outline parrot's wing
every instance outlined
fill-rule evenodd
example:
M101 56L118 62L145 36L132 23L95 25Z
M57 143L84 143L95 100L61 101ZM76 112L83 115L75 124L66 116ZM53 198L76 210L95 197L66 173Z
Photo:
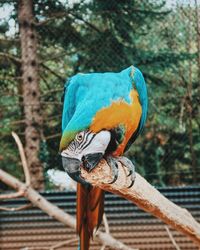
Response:
M145 124L147 116L148 104L147 90L145 81L143 75L139 69L135 69L135 72L133 76L133 81L138 87L138 92L140 101L142 108L142 114L138 129L138 135L141 132Z
M118 73L107 72L105 73L98 73L78 74L70 78L66 85L65 89L63 110L62 121L62 133L63 133L60 145L60 149L67 147L69 141L73 139L78 132L89 128L98 111L105 108L110 106L113 102L123 100L130 104L130 98L129 94L132 87L130 77L130 67ZM104 127L101 129L105 129Z
M134 72L132 76L133 84L133 85L137 86L137 90L139 95L139 99L141 104L142 109L142 113L139 124L137 129L133 134L127 144L125 150L126 152L130 147L131 145L136 139L142 131L144 127L146 121L148 108L148 101L146 84L144 79L143 75L140 70L134 67Z
M65 84L64 89L64 90L62 98L63 105L62 120L62 130L63 132L72 117L75 111L75 109L74 100L76 91L68 91L69 85L70 87L71 78L69 78Z
M145 82L142 73L136 68L132 66L118 73L113 73L109 72L105 73L100 73L78 74L72 77L68 82L66 88L64 100L62 123L63 136L61 142L61 148L66 147L70 140L80 131L93 127L93 121L97 119L97 114L100 113L105 114L103 110L107 109L113 117L112 107L114 105L117 113L114 118L115 121L119 113L118 107L123 106L123 103L131 104L130 94L135 84L136 90L138 93L140 102L142 109L142 113L140 121L138 120L139 127L133 135L130 144L135 140L141 131L146 121L147 107L147 92ZM113 128L111 123L107 124L109 126L105 126L105 121L106 115L103 118L104 123L100 122L99 130L95 129L94 132L97 132L103 129ZM131 70L132 68L134 73L130 78ZM123 124L123 120L121 123L120 117L118 125ZM119 106L114 104L119 102ZM131 122L127 125L131 126Z

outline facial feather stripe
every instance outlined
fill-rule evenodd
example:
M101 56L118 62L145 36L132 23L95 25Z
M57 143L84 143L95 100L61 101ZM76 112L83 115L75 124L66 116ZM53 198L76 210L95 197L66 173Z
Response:
M88 138L91 133L90 131L84 131L83 138L83 139L78 148L80 149L83 148L84 144L86 143ZM82 131L81 133L83 133Z
M94 133L91 138L88 142L82 149L83 150L88 146L96 135Z
M91 131L87 130L88 131L84 131L77 135L77 137L77 138L70 143L68 147L69 150L74 151L77 149L79 150L83 150L89 145L96 135L97 134L93 134ZM80 136L81 134L82 138L81 141L78 141L78 136Z

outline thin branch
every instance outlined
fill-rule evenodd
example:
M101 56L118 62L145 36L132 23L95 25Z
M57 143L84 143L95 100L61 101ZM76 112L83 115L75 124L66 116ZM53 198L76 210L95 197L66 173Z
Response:
M43 58L45 59L45 62L52 61L52 60L55 61L55 60L60 58L61 59L65 56L71 56L78 53L78 52L83 51L81 52L87 51L93 48L92 47L92 46L89 47L85 45L83 45L77 49L71 49L70 51L68 50L59 54L52 56L48 55L47 58ZM94 44L93 47L95 47ZM43 61L42 59L41 62Z
M17 106L15 105L20 106L28 106L32 107L40 105L38 104L33 103L25 104L22 102L16 102L12 104L2 104L1 107L8 107ZM56 105L54 104L59 105L61 106L63 104L60 102L53 101L51 102L40 102L41 104L46 105Z
M26 159L25 154L22 143L21 143L20 139L16 133L14 132L12 132L12 135L15 140L16 144L17 144L20 155L20 157L21 159L24 172L26 185L29 186L31 182L31 179L29 171L28 166Z
M70 14L72 14L70 15L79 20L80 20L89 27L99 33L103 33L102 32L98 27L93 24L89 22L84 19L79 15L71 12Z
M15 121L9 122L9 126L14 126L18 125L25 124L25 120L17 120L19 121ZM1 125L0 124L0 128L1 128L5 127L5 124Z
M61 136L61 133L58 133L53 135L47 136L46 135L45 140L48 140L56 138Z
M64 56L69 56L75 54L75 53L74 49L72 52L70 49L70 53L67 49L67 51L62 52L52 55L47 54L49 55L47 55L43 58L41 58L42 62L44 58L45 62L52 61L56 61L60 59L63 61Z
M6 75L8 76L2 76L1 75L0 80L6 81L5 80L13 81L11 80L19 80L23 78L19 76L12 76Z
M184 96L183 97L180 104L180 108L179 121L179 129L182 130L184 129L183 120L185 105L186 99L186 95Z
M62 242L58 243L52 246L51 246L49 250L54 250L54 249L69 245L72 245L70 244L78 242L78 237Z
M12 135L15 140L16 144L17 144L21 159L24 172L26 183L28 185L30 185L30 175L24 151L22 144L18 136L15 132L12 132ZM0 199L6 199L17 198L23 196L24 196L24 189L19 189L18 192L9 194L4 194L0 195ZM16 211L20 210L25 209L28 207L30 207L30 204L16 208L0 207L0 210L11 211ZM31 205L32 207L32 204Z
M105 250L106 246L104 243L100 249L101 250Z
M167 226L165 226L165 230L166 230L171 241L176 250L181 250L179 246L177 244L172 234Z
M16 38L10 38L6 37L4 38L0 38L0 43L5 43L3 42L8 43L9 42L13 44L14 43L19 43L20 40Z
M26 120L25 119L23 120L19 120L10 122L11 125L14 125L25 124Z
M103 215L103 221L105 228L105 232L109 234L110 233L108 221L105 213Z
M24 210L33 206L31 203L18 207L4 207L0 206L0 210L9 211L17 211Z
M0 57L3 57L8 59L18 64L21 64L21 59L17 57L14 55L8 53L0 52Z
M63 81L65 81L65 78L57 73L58 72L53 71L53 70L43 63L40 64L40 65L47 70L52 74L58 78Z
M43 80L46 85L46 86L50 91L51 87L49 84L49 83L43 73L42 75L41 72L39 75L42 80ZM48 74L49 73L45 74L48 75Z
M41 95L40 94L40 98L44 97L50 94L57 92L62 92L63 90L63 86L62 88L52 89L47 91Z
M68 9L68 12L63 12L57 13L52 16L48 18L43 21L35 23L36 26L41 26L47 24L47 23L56 19L66 17L70 17L69 15L73 16L72 17L82 21L83 22L89 27L98 32L98 33L102 33L100 32L102 31L93 24L89 22L84 19L79 15L69 11Z
M105 229L105 232L109 234L110 234L110 232L107 218L105 212L103 215L103 221ZM100 250L105 250L106 246L106 244L103 244Z
M57 13L53 14L55 15L48 17L50 18L46 18L45 20L39 22L35 22L34 24L39 27L40 26L42 26L48 23L49 22L54 20L60 18L66 17L68 14L68 12L61 12Z
M39 103L46 105L64 105L60 102L54 101L42 101Z
M35 247L24 247L19 250L49 250L49 247L41 246L37 246Z
M21 97L23 97L23 95L18 94L13 91L7 89L7 91L5 91L5 90L1 92L0 97L7 96Z
M62 116L61 112L60 114L54 115L44 118L45 122L48 121L50 121L54 119L57 119Z
M11 199L21 197L23 196L24 192L23 190L19 190L18 192L6 194L1 194L0 196L0 200L9 199Z

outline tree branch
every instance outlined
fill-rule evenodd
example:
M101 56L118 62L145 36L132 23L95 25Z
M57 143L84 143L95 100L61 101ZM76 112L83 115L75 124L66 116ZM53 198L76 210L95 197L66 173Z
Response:
M21 64L21 59L14 55L8 53L0 52L0 57L3 57L10 60L14 62L14 63Z
M181 250L179 246L177 244L172 234L167 226L165 226L165 230L166 230L169 237L172 243L176 250Z
M36 22L35 23L36 26L41 26L47 24L47 23L56 19L66 17L70 17L70 15L75 19L81 20L85 24L91 28L99 33L101 33L101 30L93 24L88 21L84 19L83 18L83 17L69 10L66 12L62 12L58 13L60 12L54 14L54 15L47 18L44 21Z
M58 78L62 81L63 81L67 80L62 76L60 75L56 72L43 63L39 64L45 69Z
M18 44L20 40L17 38L13 38L3 37L1 38L0 39L0 43L7 43L5 44L9 43L13 44L12 45L17 43Z
M18 211L26 209L32 207L32 204L30 203L22 206L16 207L9 207L11 208L7 207L4 207L0 206L0 210L9 211Z
M110 234L110 232L107 218L105 212L103 215L103 220L105 231L106 233ZM100 250L105 250L106 246L106 244L104 243L101 248Z
M6 81L7 80L11 81L18 80L22 79L22 77L18 76L12 76L6 75L8 76L0 76L0 80Z
M1 194L0 196L0 200L9 199L17 198L23 196L24 191L22 190L17 191L19 192L11 193Z
M54 250L61 247L70 245L78 242L78 237L62 242L60 242L52 246L51 246L49 250Z
M61 133L57 133L49 136L45 136L45 140L48 140L53 139L59 137L61 137Z
M58 12L60 13L55 13L55 14L49 17L42 21L36 22L34 22L35 26L42 26L46 24L51 21L54 21L56 19L66 17L68 14L68 12Z
M74 229L75 231L76 225L76 221L74 217L66 213L62 210L48 201L32 188L21 182L17 179L4 171L0 169L0 180L9 186L17 190L24 190L24 197L26 197L31 203L39 208L46 213L51 217L57 219L55 220L59 221L65 225L70 227ZM105 244L111 248L115 249L116 250L136 250L129 247L114 238L109 234L99 231L98 231L96 235L103 245L104 244Z
M88 21L84 19L79 15L71 12L70 14L76 19L80 20L89 27L99 33L102 33L102 31L96 26Z
M25 156L25 152L24 151L23 146L18 136L15 132L12 132L12 135L15 140L16 144L17 144L20 155L20 157L22 162L23 170L24 172L26 185L29 186L31 182L31 179L28 166L27 161Z
M52 94L53 93L54 94L56 92L63 92L64 88L62 87L63 88L52 89L47 91L41 95L40 94L40 98L45 97Z
M119 163L119 173L118 178L116 182L112 184L107 184L112 181L112 174L110 168L104 159L100 164L90 173L89 173L83 169L81 169L82 176L89 182L94 186L97 186L102 189L119 195L133 202L139 207L145 211L150 213L175 229L181 232L187 236L195 243L200 247L200 225L192 216L187 210L178 206L166 198L157 190L152 186L142 177L136 172L136 179L134 185L130 188L127 187L130 185L131 180L127 178L128 173L127 169Z

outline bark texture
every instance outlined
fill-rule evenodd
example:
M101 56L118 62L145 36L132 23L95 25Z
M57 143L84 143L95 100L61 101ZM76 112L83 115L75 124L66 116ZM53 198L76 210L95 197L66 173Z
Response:
M178 206L166 198L157 190L146 181L143 177L136 173L136 179L134 185L130 188L128 188L131 182L130 178L127 177L128 173L126 166L122 166L119 162L119 174L118 178L116 182L112 184L108 184L113 179L110 168L107 164L105 160L102 160L100 164L90 173L87 172L81 168L82 176L94 186L97 186L102 189L119 195L131 201L146 212L150 213L175 229L181 232L190 238L196 245L200 246L200 225L192 216L187 210Z
M37 50L37 36L35 27L34 23L33 6L32 0L19 0L18 5L18 16L20 36L21 48L22 77L23 102L26 128L25 129L25 151L28 165L31 177L31 184L35 189L40 190L44 188L43 168L38 156L40 144L42 127L43 120L42 118L40 102L39 77L38 70L38 61L36 52Z

